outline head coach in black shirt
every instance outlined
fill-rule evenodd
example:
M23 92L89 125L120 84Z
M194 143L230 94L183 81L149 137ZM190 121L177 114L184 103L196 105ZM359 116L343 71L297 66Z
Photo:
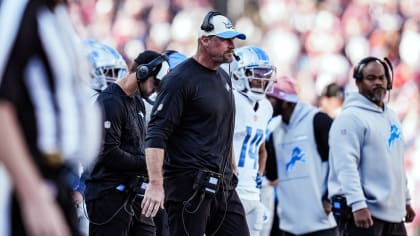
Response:
M231 152L234 124L234 104L229 75L220 68L221 63L230 63L234 55L234 38L245 39L245 35L235 31L229 19L217 12L209 12L204 19L199 33L197 54L184 61L168 73L161 83L161 89L153 108L148 128L146 140L146 159L150 181L142 205L142 209L146 216L155 215L159 208L163 208L165 196L165 204L169 219L170 235L249 235L243 208L239 198L235 190L237 179L233 174L233 169Z
M163 61L167 60L167 56L153 51L144 51L138 55L130 69L128 76L121 79L110 85L98 96L97 101L102 107L104 112L104 137L102 149L95 164L91 170L90 176L86 179L86 188L85 193L87 209L90 221L89 228L89 235L155 235L155 226L151 217L147 217L141 214L141 200L147 180L147 172L144 151L144 142L146 129L145 120L145 109L143 101L140 97L146 98L155 91L157 84L156 77Z

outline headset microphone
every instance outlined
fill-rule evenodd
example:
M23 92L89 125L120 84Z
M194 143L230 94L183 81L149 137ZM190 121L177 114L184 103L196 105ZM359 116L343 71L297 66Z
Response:
M241 58L237 55L234 53L233 52L233 57L234 57L236 61L240 61Z

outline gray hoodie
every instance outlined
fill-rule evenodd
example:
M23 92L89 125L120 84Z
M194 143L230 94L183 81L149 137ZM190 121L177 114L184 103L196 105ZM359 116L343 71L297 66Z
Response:
M332 214L326 214L323 208L322 201L322 196L327 190L327 183L328 163L322 161L318 153L315 139L313 123L314 115L320 111L314 107L304 103L298 102L292 114L289 124L281 123L273 132L273 139L277 161L279 183L278 187L279 199L278 212L280 220L280 229L298 235L329 229L336 227L336 223Z
M353 212L367 207L371 213L373 217L390 222L402 222L406 214L405 205L410 201L404 166L404 145L401 125L395 113L387 106L383 109L373 103L359 93L354 93L347 96L341 113L334 121L329 134L330 158L329 156L330 170L328 182L329 197L341 194L346 197L348 205L352 208Z

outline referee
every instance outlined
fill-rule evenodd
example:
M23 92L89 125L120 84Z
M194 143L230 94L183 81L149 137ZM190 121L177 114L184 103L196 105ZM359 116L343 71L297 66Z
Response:
M79 61L78 48L75 35L65 6L61 1L43 0L11 0L0 2L0 27L2 31L0 35L0 104L0 161L4 163L14 185L11 209L10 226L10 235L79 235L76 214L71 197L70 177L73 163L80 161L85 164L95 157L99 144L99 109L95 109L88 100L87 87L83 87L82 79L88 79L88 72L79 67L86 62Z

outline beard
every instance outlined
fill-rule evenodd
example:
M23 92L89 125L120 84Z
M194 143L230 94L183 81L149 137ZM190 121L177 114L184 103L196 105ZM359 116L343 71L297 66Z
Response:
M381 104L386 95L386 89L379 87L380 88L375 88L368 92L368 96L369 100L370 100L376 104Z
M140 83L141 82L137 82L137 86L135 91L134 94L135 96L139 96L143 98L145 98L143 94L141 90Z
M233 56L229 56L231 57L224 55L222 61L222 63L231 63L233 60Z

